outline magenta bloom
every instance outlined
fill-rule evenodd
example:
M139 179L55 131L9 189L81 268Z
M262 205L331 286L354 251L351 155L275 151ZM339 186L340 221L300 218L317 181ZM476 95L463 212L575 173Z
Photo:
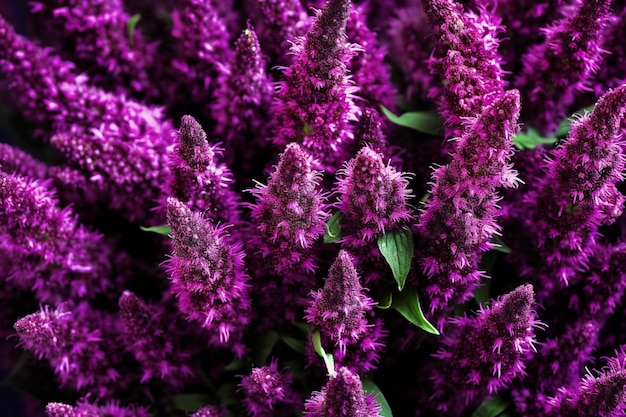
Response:
M586 416L617 417L623 415L626 404L626 359L623 352L618 352L616 357L607 359L608 365L599 372L597 376L588 373L582 380L577 387L571 390L561 390L555 398L551 399L551 404L555 409L547 416L554 417L571 417Z
M291 375L277 370L277 364L274 360L270 365L252 369L251 374L243 377L239 385L245 396L243 401L250 416L255 417L272 417L291 416L294 409L301 405L301 396L292 389L293 381Z
M491 307L479 310L477 316L472 318L466 317L451 319L451 325L442 341L443 345L434 356L437 360L429 369L434 391L431 397L434 411L458 417L466 406L475 406L487 395L509 387L515 378L524 374L525 365L524 360L526 355L535 349L533 345L535 341L534 328L537 324L533 310L534 296L532 286L524 285L492 303ZM456 388L450 390L451 385Z
M10 259L12 268L5 271L7 279L13 279L20 287L31 289L37 293L37 299L43 302L52 302L57 303L68 300L92 298L108 289L117 279L112 263L115 259L110 247L102 242L102 236L86 229L77 223L75 216L69 208L60 209L56 196L49 189L50 183L32 180L0 172L0 253Z
M266 138L261 133L266 129L269 117L268 113L273 96L274 88L265 71L265 61L254 28L249 24L235 43L235 52L229 67L222 67L218 80L215 94L216 98L211 107L211 116L216 122L214 132L216 137L224 142L225 156L227 165L245 174L250 174L252 164L259 152L266 151Z
M183 116L178 137L178 141L173 152L169 154L169 159L171 172L168 184L168 194L183 202L192 210L215 222L224 222L228 224L239 224L238 197L232 189L233 176L226 166L218 161L218 156L222 153L221 149L208 143L206 134L199 123L192 116Z
M424 303L432 313L441 312L456 304L468 300L482 275L477 266L481 254L492 247L490 240L500 229L496 222L498 196L497 191L500 187L516 187L518 178L510 163L513 152L512 136L517 133L520 104L517 91L513 90L506 93L483 110L481 114L455 143L455 151L449 164L435 170L430 195L421 214L418 227L418 254L426 276L418 285L424 289L420 293L425 294Z
M7 144L0 143L0 171L10 174L27 177L30 179L42 179L46 177L48 168L44 163L38 161L26 152Z
M184 363L189 355L175 344L177 325L176 321L167 322L164 316L165 310L161 305L149 305L145 303L130 291L125 291L119 299L120 317L123 324L125 346L135 357L142 367L143 373L141 377L141 382L145 382L151 379L161 379L171 386L180 389L186 381L190 380L193 374L192 370Z
M309 27L310 19L300 0L258 0L258 17L255 22L258 29L257 31L265 52L271 58L271 62L282 65L291 63L290 55L288 53L291 46L291 42L297 38L304 35Z
M615 186L622 180L625 163L621 147L620 127L626 107L626 85L609 92L599 100L592 113L575 122L569 135L552 153L552 158L547 164L546 173L541 179L536 189L527 194L527 208L524 228L531 242L513 254L520 257L523 273L529 275L539 272L534 269L541 263L543 267L540 272L541 278L538 282L540 299L550 291L564 285L588 262L600 225L613 223L622 212L625 198ZM528 248L540 248L533 253Z
M544 30L545 39L542 44L532 46L523 58L523 70L516 80L515 85L523 93L525 113L529 122L545 134L553 133L560 121L565 118L566 112L578 94L587 90L590 78L598 70L602 52L601 45L603 30L610 16L610 0L583 0L574 14L557 22L552 26Z
M65 311L61 308L53 309L45 306L40 312L31 314L18 320L14 326L25 350L32 352L40 358L45 358L50 363L62 384L80 392L89 391L98 397L108 397L115 390L124 389L124 381L114 366L117 358L109 352L110 347L106 341L111 335L113 323L104 321L108 318L94 313L84 314L84 306L74 311Z
M306 401L304 415L306 417L347 417L351 416L378 417L380 410L380 405L369 395L364 395L362 384L358 375L351 372L346 368L342 367L337 370L337 376L331 376L327 383L320 392L314 392L312 397Z
M130 39L127 28L130 17L125 11L121 0L49 0L30 2L31 7L39 26L43 27L43 36L47 41L53 39L63 57L75 63L80 71L85 71L94 84L107 90L122 92L132 95L145 96L151 89L147 70L152 64L153 48L147 45L140 31L135 30Z
M227 65L230 61L232 52L229 47L229 35L224 22L218 13L214 4L208 0L182 0L177 2L172 15L173 23L171 35L175 41L169 62L161 64L169 71L169 78L166 87L166 99L170 107L182 109L188 114L192 112L197 116L211 117L209 105L213 98L220 66Z
M394 97L396 93L390 78L390 69L384 61L386 50L381 46L375 33L368 28L362 8L353 7L347 22L346 33L349 42L359 45L361 49L356 51L356 55L350 60L347 67L352 75L355 84L359 89L357 95L365 100L359 103L359 107L368 107L378 110L381 104L393 111L395 107Z
M115 402L110 402L104 405L100 405L90 404L86 402L81 402L76 406L59 403L49 403L46 407L46 412L48 417L148 417L151 415L145 407L130 406L124 407Z
M423 0L424 11L427 16L432 30L439 42L441 53L431 56L429 63L432 72L445 81L444 86L431 88L429 98L438 98L439 110L444 119L446 128L446 136L452 138L459 137L464 131L465 118L479 116L485 107L502 97L505 85L498 49L499 18L483 7L479 7L479 14L472 12L464 12L461 4L451 0Z
M353 99L354 88L347 75L346 66L353 55L354 48L347 44L345 30L350 11L350 0L329 0L318 14L312 26L305 37L297 38L292 48L295 60L284 72L283 81L280 82L273 110L275 114L276 130L273 140L278 147L293 142L299 143L319 164L319 168L323 171L332 174L349 156L348 152L353 138L350 122L356 120L357 109Z
M312 293L313 301L306 313L306 318L320 333L322 343L333 348L335 358L340 365L345 366L356 372L370 370L374 368L382 347L382 339L384 335L382 329L382 321L369 319L374 305L373 300L365 294L353 262L349 254L342 250L331 267L322 289Z
M274 273L280 274L297 268L303 271L313 271L316 265L312 249L314 243L323 235L325 223L329 216L323 209L323 197L319 190L320 174L311 168L312 159L298 144L290 144L281 156L275 170L271 175L266 186L261 184L253 191L258 201L252 207L251 217L256 230L252 243L270 263L269 269Z
M216 226L199 213L191 211L185 204L174 198L168 198L167 207L167 222L171 229L172 243L172 259L168 261L168 272L172 285L172 292L177 295L179 308L189 321L196 322L209 331L211 344L216 346L225 345L230 346L239 357L243 354L244 347L241 343L243 331L249 321L248 278L243 269L243 256L238 246L230 244L224 227Z

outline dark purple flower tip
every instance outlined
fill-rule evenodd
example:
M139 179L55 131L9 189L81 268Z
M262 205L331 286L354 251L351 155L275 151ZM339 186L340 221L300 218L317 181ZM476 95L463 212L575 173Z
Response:
M179 133L179 143L178 152L182 159L190 165L195 166L199 163L206 166L212 162L212 155L207 155L210 159L194 162L199 155L196 154L198 148L203 148L208 147L207 135L201 125L192 116L186 115L182 117Z
M378 417L380 412L380 405L369 395L365 395L361 381L358 375L354 374L348 369L344 367L340 367L337 371L336 375L331 377L327 383L320 392L314 392L312 397L306 401L304 415L306 417L346 417L350 416L369 417Z
M372 309L373 301L365 295L352 259L346 251L342 250L331 267L323 288L313 295L313 303L307 310L306 319L319 329L324 336L332 340L341 350L345 352L346 345L351 345L357 342L367 331L367 322L365 314Z
M277 368L277 363L274 359L270 365L252 369L250 375L243 377L240 386L245 396L244 403L250 416L257 417L277 417L289 415L293 412L293 406L296 406L300 396L291 389L293 382L290 374L279 372Z

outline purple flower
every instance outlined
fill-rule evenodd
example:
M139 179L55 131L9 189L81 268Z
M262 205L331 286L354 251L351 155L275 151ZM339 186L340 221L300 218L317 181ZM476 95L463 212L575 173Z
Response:
M301 396L292 389L293 383L292 375L277 371L277 364L274 359L270 365L252 369L251 374L243 377L240 386L245 396L243 401L249 415L253 417L274 417L288 416L292 415L295 408L301 405Z
M300 0L257 0L259 10L258 17L255 21L258 28L258 34L265 52L271 59L271 61L279 64L289 64L291 60L288 54L291 44L296 38L304 35L309 27L310 21L305 9L302 5Z
M325 223L329 216L323 209L324 198L319 189L320 174L311 169L312 158L296 143L289 145L281 156L275 170L271 175L266 186L261 184L253 191L258 202L252 206L251 217L256 230L252 243L271 264L266 266L272 273L280 274L297 269L301 271L313 271L316 265L312 249L314 243L323 235Z
M104 243L101 236L78 225L75 216L69 208L60 209L55 195L49 189L49 183L24 178L0 172L0 252L11 261L12 268L5 272L8 279L14 280L18 285L36 291L38 300L45 302L59 302L71 299L92 298L110 288L117 280L112 262L122 260L111 253L111 248Z
M359 151L355 158L349 161L339 174L339 179L336 188L341 198L336 204L337 208L344 214L341 223L342 233L344 237L342 241L349 248L363 246L364 243L372 242L379 237L389 232L402 230L412 218L411 209L407 201L412 196L408 187L409 182L407 176L398 172L392 167L384 163L381 155L371 148L366 146Z
M155 217L155 213L145 209L152 206L162 197L163 189L162 185L168 175L163 143L153 142L148 138L131 141L126 141L109 132L104 126L88 130L76 129L55 135L50 140L51 145L66 158L66 162L82 174L86 180L84 184L93 192L97 191L101 193L100 200L111 209L121 212L130 221L148 222Z
M404 95L408 101L412 102L416 101L421 102L427 101L428 92L433 83L433 77L430 73L427 63L434 47L433 40L429 37L430 31L428 27L427 19L421 8L408 8L400 9L396 12L397 16L390 22L389 36L391 40L389 47L389 58L398 66L402 73L404 86Z
M81 402L75 407L70 405L59 403L49 403L46 407L46 412L49 417L149 417L150 415L147 408L134 406L121 407L117 402L110 402L100 406L94 404L90 404L86 402Z
M7 144L0 143L0 171L11 174L27 177L30 179L43 179L47 176L48 167L43 163L37 160L27 153L19 149Z
M455 151L449 164L435 170L430 195L420 216L418 228L418 252L425 277L418 284L423 290L419 292L426 295L422 303L441 320L441 313L453 305L467 301L483 274L477 270L481 254L492 247L490 240L500 229L495 220L497 211L498 187L515 187L518 179L509 162L513 154L512 136L518 131L517 122L520 106L518 93L514 90L506 93L486 108L455 144Z
M545 40L541 44L532 46L523 58L523 69L516 79L515 85L523 93L526 117L531 124L545 134L554 133L560 121L564 119L569 106L573 103L577 94L587 90L590 77L597 71L601 58L601 45L603 29L610 17L609 0L583 0L574 14L559 21L544 31Z
M238 197L231 188L233 180L232 175L226 166L218 161L217 156L221 154L221 149L208 143L206 134L198 122L192 116L183 116L176 146L173 152L169 156L171 173L168 184L168 194L183 202L194 212L202 213L205 218L217 222L224 222L228 224L239 224Z
M167 68L168 82L165 87L166 100L171 108L183 109L187 113L194 111L197 116L211 117L209 105L213 98L220 67L230 62L232 52L229 47L229 36L224 22L218 14L216 8L210 0L180 0L176 5L172 14L173 24L171 31L171 35L175 42L174 49L167 57L169 62L162 62L163 68Z
M215 100L211 105L212 112L211 116L216 121L214 133L218 138L224 141L225 155L227 165L246 175L250 175L257 155L268 151L266 138L261 134L267 126L269 117L268 113L273 96L274 88L265 71L265 62L263 58L260 45L253 27L249 24L235 43L235 52L229 67L223 67L218 80Z
M592 82L594 95L598 96L602 95L609 89L618 87L626 82L626 76L621 70L626 63L626 49L624 49L622 40L626 37L626 9L622 9L621 13L617 16L609 21L609 24L604 28L603 37L602 50L609 51L602 58L601 62L598 66L598 71Z
M346 368L338 368L336 376L331 376L329 380L320 392L314 392L312 397L306 401L304 415L306 417L346 417L351 416L378 417L380 412L380 405L369 395L365 395L363 389L361 381L358 375L351 372Z
M357 108L353 100L353 93L357 90L352 86L347 74L346 66L352 57L355 48L346 43L345 27L350 13L350 0L329 0L318 14L312 26L304 38L297 38L292 48L294 62L284 72L283 80L279 84L276 99L272 111L275 115L276 131L273 140L278 147L293 142L299 143L319 164L318 168L325 172L332 174L348 156L350 144L353 139L350 121L356 121Z
M373 308L374 303L372 299L366 295L361 284L352 260L349 254L342 250L331 267L322 289L312 293L313 301L307 310L305 318L320 332L322 343L333 348L335 358L340 366L345 366L356 372L370 370L374 368L382 347L382 321L378 320L368 320Z
M115 368L117 357L110 352L110 343L111 331L115 330L113 322L106 322L107 317L88 311L82 306L72 311L66 311L62 308L53 309L49 307L43 307L40 312L31 314L18 320L14 326L25 350L32 352L40 359L46 358L60 379L62 385L66 385L77 391L88 391L101 398L110 396L113 391L124 389L125 382Z
M43 49L15 33L14 29L0 16L0 68L9 81L8 90L14 104L39 130L39 135L45 137L58 132L65 132L72 128L79 128L83 130L98 129L105 132L105 136L128 142L139 140L159 144L161 152L165 153L165 147L171 142L170 138L172 127L170 122L164 119L160 108L150 107L128 99L124 95L109 93L88 84L88 78L83 75L76 75L73 64L62 60L47 49Z
M205 406L200 409L191 415L191 417L222 417L225 413L218 408L219 407L211 406Z
M142 367L143 373L141 377L141 382L145 382L156 377L166 382L170 386L177 388L182 387L186 381L190 380L193 372L185 362L189 355L179 346L175 345L175 336L178 324L175 320L169 321L170 325L166 323L165 310L161 305L149 305L145 303L130 291L125 291L119 299L120 317L123 323L125 348L133 354Z
M245 350L241 342L243 331L249 321L248 278L243 269L243 256L238 246L229 244L224 227L214 225L210 220L204 218L200 213L191 211L185 204L174 198L168 198L167 207L167 224L171 227L172 245L172 259L168 261L168 273L171 279L172 291L177 295L179 308L189 321L196 322L210 332L210 343L215 346L228 345L240 357Z
M365 101L359 101L359 107L378 109L381 104L393 111L395 107L394 97L396 93L390 78L390 70L384 60L387 51L380 45L375 33L368 28L362 8L353 7L347 22L346 33L349 42L359 45L361 48L349 62L347 67L353 77L355 85L360 89L356 94Z
M424 11L441 48L440 56L432 55L429 61L432 73L438 75L443 81L443 87L432 87L429 93L430 98L438 98L439 110L444 119L446 128L446 136L452 138L459 137L464 132L465 118L479 116L485 107L502 97L505 85L499 56L497 35L500 30L498 18L484 7L479 7L479 14L472 12L464 13L462 5L451 0L423 0Z
M524 374L524 358L534 347L535 340L534 329L537 324L533 310L534 296L532 285L523 285L512 292L493 302L490 308L481 309L474 318L464 317L451 319L452 326L448 329L442 340L442 346L434 356L437 360L429 369L434 392L431 397L433 410L452 416L459 416L465 407L475 405L487 395L509 387L515 378Z
M613 223L623 210L624 198L615 185L623 179L622 173L625 164L621 146L620 126L626 107L626 85L609 92L599 100L592 113L574 122L569 135L552 153L552 159L548 161L545 174L535 189L527 194L525 229L529 243L515 253L523 274L540 273L538 293L541 299L554 289L564 285L588 262L600 225ZM540 271L536 269L539 265L543 266Z
M617 417L623 415L626 404L626 360L623 352L618 352L616 357L608 358L606 367L595 376L588 374L584 377L577 387L571 390L561 390L550 402L554 409L548 416L561 417L594 416L609 417Z
M147 71L152 64L153 48L147 45L141 33L135 30L130 37L127 28L130 17L124 10L121 0L55 0L30 2L31 9L38 23L38 29L43 28L43 35L48 42L51 38L60 49L63 57L73 61L81 71L85 71L95 85L111 91L123 92L127 94L145 96L151 89Z

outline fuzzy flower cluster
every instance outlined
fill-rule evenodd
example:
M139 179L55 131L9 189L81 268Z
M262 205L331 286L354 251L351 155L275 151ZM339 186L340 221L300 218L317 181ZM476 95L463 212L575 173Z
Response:
M619 417L626 413L626 243L624 130L626 126L626 4L604 0L179 0L0 0L0 414L15 417L471 417Z

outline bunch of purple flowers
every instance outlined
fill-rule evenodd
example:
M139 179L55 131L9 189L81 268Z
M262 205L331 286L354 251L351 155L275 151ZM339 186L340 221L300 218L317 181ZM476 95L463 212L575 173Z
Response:
M521 417L626 416L626 227L624 187L626 115L626 5L608 0L386 0L38 0L0 1L0 361L0 399L11 397L0 414L58 417L374 417L378 416Z

